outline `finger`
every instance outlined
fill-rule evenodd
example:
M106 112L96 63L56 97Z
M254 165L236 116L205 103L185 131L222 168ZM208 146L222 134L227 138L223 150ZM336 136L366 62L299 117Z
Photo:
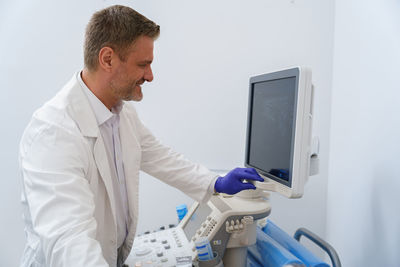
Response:
M244 180L242 179L253 180L263 182L264 180L263 178L259 176L259 175L254 169L250 168L237 168L235 169L234 170L234 175L233 177L238 180ZM252 170L254 171L249 171Z
M244 170L247 174L248 173L258 174L258 172L253 168L247 168Z
M238 171L240 172L235 173L235 178L239 180L247 179L248 180L264 181L264 179L260 177L258 173L255 174L246 172L244 170Z
M252 174L248 173L243 173L241 177L243 179L252 180L259 181L263 182L264 180L257 172L256 174L250 173Z
M246 190L251 189L255 190L256 188L253 184L249 183L243 183L241 187L241 190Z
M236 174L241 175L245 175L250 173L248 170L248 168L236 168L235 171L236 169Z

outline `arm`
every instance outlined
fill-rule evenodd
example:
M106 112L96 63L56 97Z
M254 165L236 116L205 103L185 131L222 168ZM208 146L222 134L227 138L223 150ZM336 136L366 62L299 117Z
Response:
M147 173L180 190L194 199L200 202L204 202L207 201L214 191L214 185L217 174L210 171L205 167L199 164L195 164L184 158L184 156L161 144L143 124L137 118L137 123L140 134L140 142L142 153L141 169Z
M33 230L39 238L47 266L108 266L102 255L101 247L96 239L96 222L94 216L95 205L86 175L87 167L89 163L88 153L84 147L82 138L74 135L56 126L46 126L37 133L24 135L21 145L21 155L20 159L23 177L23 189L28 206ZM31 129L30 133L35 132Z

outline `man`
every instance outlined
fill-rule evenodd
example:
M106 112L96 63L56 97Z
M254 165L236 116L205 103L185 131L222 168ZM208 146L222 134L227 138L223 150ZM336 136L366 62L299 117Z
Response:
M133 106L125 101L140 101L143 97L141 85L154 79L151 67L154 41L159 35L159 26L130 8L122 6L112 6L94 14L87 27L84 48L84 69L76 74L56 96L35 112L23 136L20 147L20 162L24 180L22 198L26 228L27 242L22 261L22 266L121 266L131 250L138 218L138 181L140 169L179 189L197 201L206 202L214 191L233 194L245 189L255 189L251 183L243 183L242 179L263 181L253 169L235 169L222 178L199 164L191 163L181 155L162 145L140 121Z

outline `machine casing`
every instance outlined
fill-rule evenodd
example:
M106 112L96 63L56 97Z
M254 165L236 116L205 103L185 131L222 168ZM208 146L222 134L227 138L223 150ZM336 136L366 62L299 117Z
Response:
M296 67L292 68L265 74L256 76L250 78L247 134L246 143L245 166L255 168L261 176L265 177L265 182L255 182L256 187L267 190L277 192L289 198L298 198L302 196L304 191L304 186L308 179L309 174L311 150L312 119L313 113L313 91L311 70L306 67ZM290 176L288 181L272 175L265 170L259 168L251 163L249 158L250 152L252 114L254 86L257 83L288 78L295 77L296 80L294 113L290 162Z

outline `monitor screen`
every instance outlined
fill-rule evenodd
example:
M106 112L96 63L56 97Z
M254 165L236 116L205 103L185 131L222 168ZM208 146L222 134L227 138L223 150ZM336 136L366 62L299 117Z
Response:
M210 207L206 204L202 204L197 207L197 208L193 213L186 224L183 228L183 230L186 236L189 241L195 235L196 231L200 228L201 224L205 221L207 217L212 211Z
M294 139L294 129L296 105L296 95L297 81L296 76L276 79L252 83L250 95L249 123L248 150L248 165L255 167L260 173L287 186L291 187L291 178L292 154Z
M254 182L255 186L261 190L277 192L289 198L300 198L304 192L304 186L307 182L310 171L311 141L313 111L312 113L313 97L312 74L310 68L300 66L251 77L249 87L249 98L245 166L255 168L260 175L265 178L265 182Z

